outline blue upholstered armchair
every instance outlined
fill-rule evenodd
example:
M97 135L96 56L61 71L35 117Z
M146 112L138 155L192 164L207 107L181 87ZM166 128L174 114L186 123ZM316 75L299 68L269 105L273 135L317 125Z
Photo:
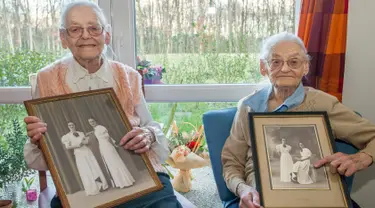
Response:
M224 144L226 140L229 135L233 120L236 112L236 108L226 108L228 109L216 110L206 112L203 116L203 121L205 133L213 171L214 176L217 186L220 198L222 202L224 208L230 208L235 207L234 205L237 198L227 187L224 181L222 174L221 152ZM336 140L336 146L338 151L343 152L349 154L353 154L358 151L355 147L340 140ZM353 177L346 177L345 180L347 184L350 193L353 180Z

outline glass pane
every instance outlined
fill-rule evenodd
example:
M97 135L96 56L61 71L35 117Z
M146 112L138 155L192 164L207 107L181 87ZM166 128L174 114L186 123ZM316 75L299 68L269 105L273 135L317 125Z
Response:
M3 0L0 4L1 17L0 22L0 86L29 86L28 75L37 71L49 64L56 59L66 55L68 51L63 49L60 42L58 29L60 24L60 14L62 6L69 2L76 0L52 0L48 1L32 0L15 1L11 0ZM92 1L97 3L97 0L90 0Z
M295 0L275 0L271 1L255 0L177 0L172 2L168 0L144 0L136 2L136 23L137 44L136 49L138 57L138 68L144 70L145 83L163 84L200 84L223 83L258 83L263 80L259 72L259 65L258 54L262 40L269 35L283 31L295 32ZM166 71L160 74L160 68Z
M26 135L26 131L23 119L27 114L26 110L23 104L0 104L0 145L3 144L4 140L4 135L5 135L9 134L12 130L13 123L16 122L18 123Z
M202 116L206 111L221 109L225 108L236 107L238 103L234 102L189 102L185 103L149 103L149 109L155 121L161 124L164 132L168 139L172 139L171 132L173 128L177 128L179 132L183 133L185 137L188 135L192 136L191 132L196 132L202 124ZM171 148L172 150L177 141L170 141Z
M4 105L0 105L0 174L0 199L12 199L20 207L28 207L27 201L25 195L22 191L22 181L23 177L27 177L35 175L36 171L34 171L27 169L23 152L25 143L27 139L25 125L23 121L24 116L27 114L23 104L8 105ZM34 188L38 188L38 179L35 178L36 181L33 185ZM30 203L31 207L37 207L37 203Z

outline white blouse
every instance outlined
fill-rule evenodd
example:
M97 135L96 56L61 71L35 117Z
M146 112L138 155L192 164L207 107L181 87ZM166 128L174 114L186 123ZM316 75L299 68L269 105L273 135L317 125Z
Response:
M72 57L68 58L70 67L68 67L66 78L66 82L73 92L77 92L104 88L113 87L113 72L107 60L105 59L100 69L96 72L91 74L84 68ZM140 102L135 108L136 113L140 119L140 127L153 127L156 141L151 145L151 149L155 152L157 158L151 158L150 157L152 163L159 163L158 168L153 164L156 171L164 171L159 168L162 163L167 159L169 152L167 140L161 129L161 127L158 122L153 121L152 117L149 111L144 97L141 97ZM37 170L48 170L47 166L42 153L38 146L33 144L28 140L24 147L24 157L27 164L30 168ZM32 95L33 99L40 97L38 87L35 80L31 80L32 88ZM157 159L157 161L153 160Z

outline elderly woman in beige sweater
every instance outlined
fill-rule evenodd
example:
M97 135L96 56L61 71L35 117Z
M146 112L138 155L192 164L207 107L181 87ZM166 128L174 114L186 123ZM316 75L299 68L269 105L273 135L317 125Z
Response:
M327 111L335 138L344 139L360 149L358 153L350 155L339 152L324 158L316 162L314 166L318 168L324 165L329 165L331 172L347 176L350 176L356 172L365 169L371 165L375 158L375 126L365 119L361 117L338 101L335 97L319 90L303 86L302 81L303 76L307 74L309 70L309 57L301 39L293 34L285 33L281 33L268 38L265 42L261 52L260 69L261 74L268 77L270 81L270 85L247 96L240 100L238 104L238 109L234 119L231 131L222 151L222 158L224 178L228 187L234 194L240 198L239 203L239 207L244 208L251 208L260 207L259 196L255 188L254 170L248 121L248 112L255 112L305 111Z

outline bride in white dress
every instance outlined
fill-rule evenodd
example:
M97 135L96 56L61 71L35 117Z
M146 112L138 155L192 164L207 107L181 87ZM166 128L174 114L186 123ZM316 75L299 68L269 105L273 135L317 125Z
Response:
M77 131L74 123L69 121L68 126L70 132L64 135L61 140L64 145L66 149L73 149L74 154L77 168L84 188L87 196L91 195L95 195L99 193L101 189L104 190L108 188L108 184L102 171L94 155L89 147L87 147L88 142L88 138L84 134L83 132Z
M291 146L286 144L286 140L284 137L282 140L282 144L280 144L276 146L276 150L280 155L280 181L283 182L291 182L290 172L291 174L292 172L293 166L293 162L292 158L290 154L291 148Z
M115 147L115 141L109 134L107 129L103 126L98 124L94 119L91 118L88 120L90 124L94 129L94 133L99 143L99 148L100 152L112 179L115 187L122 188L130 186L134 184L135 180L125 165L118 153Z

